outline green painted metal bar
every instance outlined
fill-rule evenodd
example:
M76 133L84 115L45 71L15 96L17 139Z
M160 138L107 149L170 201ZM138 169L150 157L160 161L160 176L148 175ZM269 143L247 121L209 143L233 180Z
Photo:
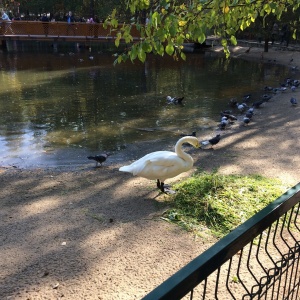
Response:
M285 213L298 203L300 202L300 182L277 199L227 235L176 273L144 297L143 300L147 300L170 299L170 300L181 299L201 282L240 250Z

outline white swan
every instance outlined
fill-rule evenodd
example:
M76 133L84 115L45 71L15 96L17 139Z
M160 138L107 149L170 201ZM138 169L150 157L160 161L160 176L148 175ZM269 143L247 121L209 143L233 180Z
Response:
M197 148L199 147L199 142L197 138L190 136L186 136L178 140L175 146L175 152L167 151L158 151L150 153L141 158L130 165L121 167L119 171L132 173L134 175L146 178L152 180L157 180L157 187L163 192L173 192L170 190L165 189L164 181L169 178L175 177L181 173L187 171L191 169L193 165L193 158L188 154L183 151L181 147L183 143L188 143Z

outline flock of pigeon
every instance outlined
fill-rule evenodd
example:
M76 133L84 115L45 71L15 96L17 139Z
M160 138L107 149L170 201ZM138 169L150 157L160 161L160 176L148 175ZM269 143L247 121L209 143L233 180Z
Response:
M292 78L287 78L278 88L274 88L269 86L264 87L264 93L259 100L252 102L252 95L248 94L243 96L243 100L239 102L235 99L231 99L228 103L231 109L225 110L220 112L221 119L217 127L221 130L225 130L229 125L239 121L245 126L249 125L256 109L259 109L263 104L267 102L272 98L272 94L276 94L281 92L285 92L289 90L295 92L300 85L300 81ZM212 148L214 145L218 144L221 139L221 135L217 133L217 135L210 139L200 141L200 147L203 149L210 147ZM88 156L87 159L96 161L96 166L97 168L99 163L102 167L102 164L106 160L110 154L108 153L104 153L94 156ZM182 105L183 103L184 97L175 97L167 96L166 98L167 104ZM291 97L290 102L292 106L298 105L296 97ZM188 136L196 137L196 131L194 131L190 134L181 134L181 137ZM232 113L234 109L240 115L236 116Z
M263 104L269 101L272 97L272 95L288 91L289 90L293 92L298 88L300 84L300 80L293 79L288 77L280 86L275 88L270 86L264 86L264 93L259 100L253 102L251 94L244 95L242 100L243 101L239 102L235 99L231 99L228 104L231 109L225 110L220 112L221 119L217 127L221 130L225 130L229 125L239 121L245 126L249 125L252 119L255 110L260 108ZM205 148L208 146L212 147L218 143L221 139L221 135L217 134L216 136L208 140L201 141L201 148ZM297 99L294 97L290 97L290 102L292 106L297 106ZM167 103L170 103L170 98L171 99L176 99L169 96L167 98ZM190 136L196 136L196 132L194 130ZM239 115L234 115L232 110L235 110ZM176 100L171 102L172 103L176 104Z

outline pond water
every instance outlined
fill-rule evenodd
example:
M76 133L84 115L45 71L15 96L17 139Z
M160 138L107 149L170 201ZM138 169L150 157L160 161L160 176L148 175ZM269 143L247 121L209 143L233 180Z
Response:
M206 131L214 131L220 118L220 111L228 108L229 99L235 97L241 102L244 94L252 93L254 99L264 93L263 87L267 85L279 85L282 79L288 76L288 70L281 66L234 59L227 60L209 52L189 54L186 62L176 62L170 57L161 58L150 56L145 64L139 62L122 64L114 67L112 63L114 59L111 54L83 52L73 53L0 53L0 164L22 167L53 166L86 162L87 155L105 152L122 153L125 158L128 145L138 142L152 141L175 142L180 134L195 131L201 135L205 135ZM166 95L177 96L184 96L183 105L171 105L166 102Z

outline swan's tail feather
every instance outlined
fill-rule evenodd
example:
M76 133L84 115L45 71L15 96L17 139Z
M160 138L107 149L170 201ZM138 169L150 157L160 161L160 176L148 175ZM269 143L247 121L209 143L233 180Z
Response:
M126 172L132 172L131 168L129 167L131 166L123 166L119 168L119 171Z

